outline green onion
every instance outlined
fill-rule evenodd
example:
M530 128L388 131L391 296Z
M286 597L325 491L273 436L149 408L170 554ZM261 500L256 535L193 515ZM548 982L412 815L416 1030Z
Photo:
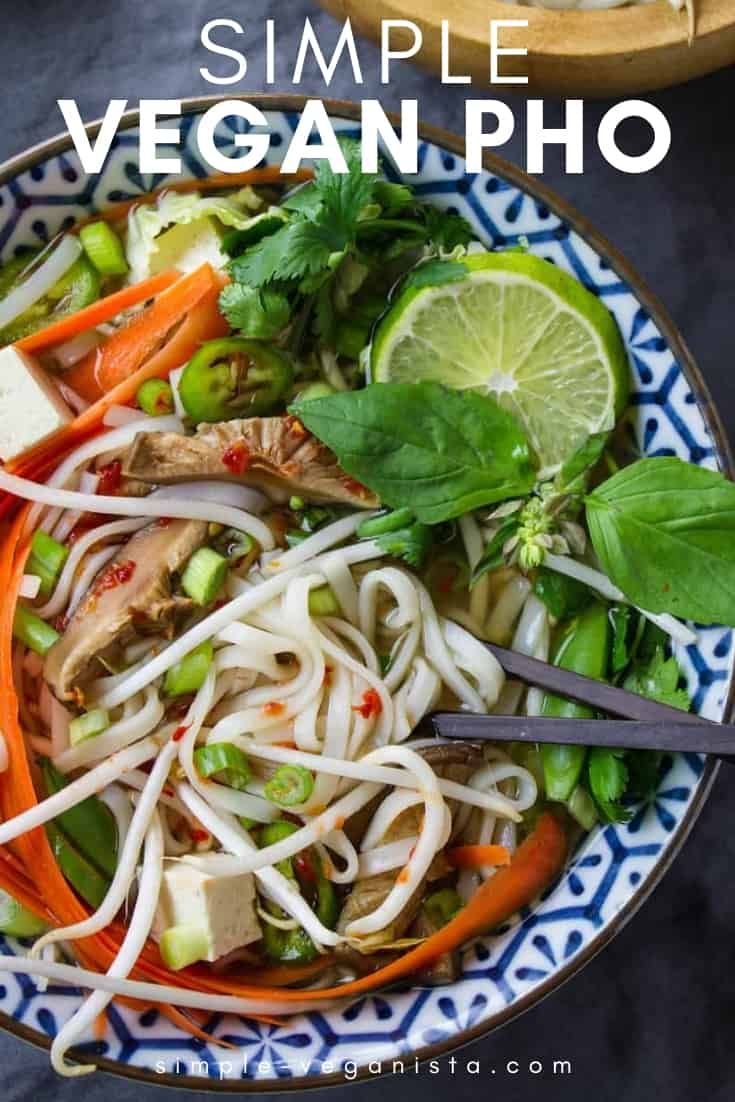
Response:
M205 928L195 924L181 924L167 928L162 934L159 941L159 951L166 966L173 970L179 970L207 957L209 953L210 942Z
M215 774L224 774L223 779L230 787L243 789L250 780L251 772L247 757L244 752L232 743L223 742L221 743L212 743L196 749L193 756L195 767L201 776L207 778Z
M38 530L34 535L31 544L31 552L26 565L26 572L39 577L41 581L40 593L45 596L49 596L55 587L59 576L69 554L70 550L42 530Z
M206 678L213 659L213 646L211 640L207 640L189 653L182 660L167 671L164 683L164 692L170 696L178 696L196 692L200 689Z
M258 825L258 820L253 819L245 816L237 816L238 820L240 824L245 830L250 831L254 827Z
M175 407L172 387L167 381L156 378L146 380L136 392L136 401L141 410L149 416L162 416L172 413Z
M48 930L48 924L26 908L5 891L0 891L0 932L6 935L22 938L36 937Z
M301 497L297 496L291 496L288 505L289 509L293 512L298 512L304 509L306 504L305 500Z
M69 725L69 742L73 746L87 739L98 735L110 726L109 714L105 709L96 708L72 720Z
M191 556L181 577L181 586L185 593L198 605L205 605L211 603L215 598L225 580L228 569L228 560L212 549L205 547L198 550Z
M99 273L106 276L123 275L127 273L128 267L121 239L105 221L99 221L83 226L79 232L79 239L87 256Z
M300 765L283 765L278 768L274 775L264 788L264 793L267 799L280 806L288 807L304 803L311 796L314 786L314 778L310 771Z
M309 591L308 606L309 613L314 616L337 616L340 612L340 607L335 594L330 586L325 584Z
M357 535L359 539L371 539L392 532L396 531L409 525L413 522L414 516L412 510L405 508L396 509L364 520L357 529Z
M20 603L16 609L13 626L13 633L14 637L41 656L45 655L60 637L57 631L25 606Z
M311 533L297 529L288 529L285 535L286 542L289 547L295 546L301 543L309 537Z

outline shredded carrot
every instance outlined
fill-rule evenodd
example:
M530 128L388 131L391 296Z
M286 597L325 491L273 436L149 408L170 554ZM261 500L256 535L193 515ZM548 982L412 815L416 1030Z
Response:
M450 849L447 853L448 860L455 868L464 869L476 869L485 866L505 866L511 864L511 855L507 848L501 845L479 845L464 845Z
M215 174L202 178L180 180L167 183L160 188L108 206L102 211L78 222L72 232L91 222L102 219L114 223L122 221L134 207L155 202L161 194L170 191L182 193L235 189L247 186L265 186L278 184L289 187L313 178L313 171L303 168L287 175L280 172L280 165L272 165L239 173Z
M103 346L93 350L79 363L65 372L64 381L86 401L95 402L132 378L145 368L147 373L137 381L136 387L146 378L155 377L156 371L148 372L149 364L160 356L159 350L171 343L172 332L204 297L217 291L222 284L209 264L205 263L195 271L181 278L159 295L147 309L133 318L129 324L115 332ZM178 363L171 366L178 366L191 356L196 346L191 345ZM227 325L223 317L216 336L227 331Z
M27 352L37 352L70 339L79 334L111 320L124 311L153 298L181 278L180 273L174 270L168 270L160 273L142 282L124 288L99 300L71 315L53 323L38 331L18 341L15 346Z

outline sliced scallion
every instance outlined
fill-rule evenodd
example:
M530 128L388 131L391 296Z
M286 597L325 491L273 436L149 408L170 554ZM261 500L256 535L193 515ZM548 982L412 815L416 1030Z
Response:
M206 678L213 659L213 646L211 640L207 640L194 649L179 662L167 671L164 682L164 692L169 696L178 696L196 692L200 689Z
M191 556L181 577L181 586L185 593L198 605L205 605L212 602L216 597L226 577L228 569L228 560L211 548L200 548Z
M45 655L60 637L59 633L51 626L30 610L26 606L19 604L16 609L14 618L13 631L14 637L41 656Z
M201 776L207 778L220 773L224 775L222 779L232 787L243 788L250 781L251 771L247 757L244 752L232 743L223 742L221 743L212 743L196 749L193 754L195 767Z
M79 239L87 256L99 273L106 276L123 275L127 273L128 267L121 239L105 221L97 221L82 227L79 232Z
M191 924L181 924L167 928L161 935L159 942L159 948L161 956L166 966L173 970L179 970L207 957L210 944L206 929L202 926Z
M110 718L107 710L100 708L95 708L71 720L69 727L69 742L73 746L87 739L99 735L110 726Z
M412 510L408 508L402 508L386 512L362 521L357 530L358 539L370 539L399 530L413 523L414 517Z
M325 584L310 590L309 594L308 605L309 613L314 616L335 616L340 614L340 606L335 594L331 587Z
M38 576L41 580L40 593L45 596L49 596L55 587L59 576L69 554L69 549L40 529L34 533L31 544L31 552L27 561L26 568L27 573Z

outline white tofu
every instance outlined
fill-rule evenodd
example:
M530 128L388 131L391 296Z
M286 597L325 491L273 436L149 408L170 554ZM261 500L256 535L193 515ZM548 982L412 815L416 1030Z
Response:
M175 268L184 274L198 269L204 262L209 262L216 271L223 268L227 260L220 246L221 238L212 220L208 218L201 218L191 223L175 225L161 233L156 239L155 248L150 261L150 274L153 275L170 268Z
M206 933L209 949L205 959L211 962L237 948L258 940L262 934L255 909L256 895L253 874L247 873L230 876L214 876L182 861L165 859L163 876L158 907L153 927L154 935L159 937L167 927L184 924L200 926Z
M72 412L63 400L55 385L33 358L11 345L0 350L0 459L6 461L15 457L69 422L73 417Z

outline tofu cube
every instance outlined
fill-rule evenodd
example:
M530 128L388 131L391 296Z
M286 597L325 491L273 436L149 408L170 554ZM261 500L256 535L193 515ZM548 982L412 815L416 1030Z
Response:
M62 398L54 383L32 357L11 345L0 350L0 460L5 461L14 458L72 420L73 414Z
M153 928L154 935L159 937L164 930L172 926L192 924L201 927L206 933L209 949L205 959L211 962L235 949L260 939L261 931L255 908L256 896L253 874L249 873L227 876L214 876L201 869L179 860L165 859L159 902Z

